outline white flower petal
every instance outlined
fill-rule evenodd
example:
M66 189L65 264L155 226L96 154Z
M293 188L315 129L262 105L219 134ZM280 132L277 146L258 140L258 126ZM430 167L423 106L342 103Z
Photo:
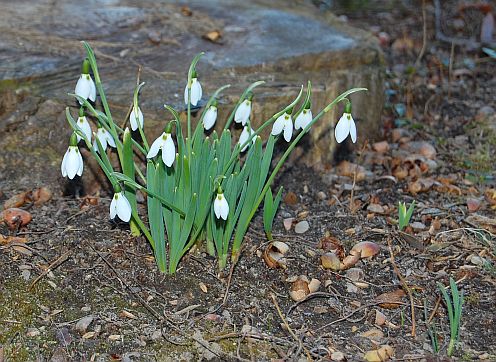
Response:
M229 211L229 207L228 203L223 194L217 194L217 195L214 202L214 211L217 218L217 219L221 219L227 220L228 215Z
M116 203L117 204L116 196L119 197L119 194L114 194L114 196L112 199L110 206L110 211L109 209L110 214L110 218L113 219L114 219L117 213Z
M187 106L188 102L188 86L187 83L184 91L184 102Z
M81 176L83 171L84 165L83 161L82 156L78 149L76 147L77 156L78 154L79 163L79 167L77 173L78 176Z
M211 105L205 114L205 115L203 119L203 123L205 131L206 130L210 130L208 129L212 128L216 121L217 117L217 107Z
M147 155L147 158L151 158L155 157L163 146L164 141L163 138L165 136L165 132L163 132L152 144Z
M87 75L83 74L81 74L81 75L77 82L75 89L75 94L81 97L81 98L88 99L91 89L91 85L87 79ZM83 102L79 101L80 104L83 104Z
M350 133L351 139L353 143L356 143L357 139L357 131L355 123L352 117L350 115Z
M103 128L99 128L97 131L97 137L101 144L103 149L106 150L107 146L107 141L106 132ZM97 146L96 143L96 139L93 145ZM94 150L98 151L98 147L96 147L96 149Z
M216 197L214 201L214 212L215 214L217 219L220 219L221 215L221 209L220 200L219 202L218 197Z
M285 142L290 142L292 137L293 127L292 119L290 115L289 118L284 120L284 139L287 141Z
M194 78L192 79L191 92L191 104L195 107L200 99L201 99L202 95L202 88L200 82L196 79L198 78ZM186 91L186 102L184 103L187 103L187 88Z
M134 107L130 114L130 120L131 128L134 132L135 131L140 127L143 128L143 124L144 120L143 115L139 106L138 105L138 109L137 113Z
M223 197L221 201L220 199L221 204L220 205L220 215L222 219L227 220L229 212L229 206L227 200Z
M175 149L175 147L171 134L166 134L167 139L163 142L162 153L162 159L164 163L167 167L171 167L175 159L176 154Z
M341 116L335 128L335 136L337 143L340 143L344 141L348 135L350 131L350 124L348 119L347 118L348 113L347 115L346 113Z
M78 155L77 147L73 146L69 146L68 154L65 165L66 172L69 179L73 179L79 171L80 167L80 155Z
M271 134L275 136L280 134L283 131L284 127L284 118L285 114L281 115L281 117L280 115L274 123L272 129Z
M124 193L122 191L116 201L116 211L117 215L121 220L125 222L129 222L131 217L131 207L129 202Z
M89 81L90 89L88 97L92 102L95 102L96 98L96 89L95 84L91 77L90 77Z
M70 152L70 148L68 148L68 149L64 155L61 165L61 172L63 177L65 177L67 176L67 172L66 167L68 156Z
M304 129L312 120L313 119L311 110L307 109L304 109L298 116L295 121L295 129Z
M92 132L91 127L86 117L84 116L80 117L78 117L77 125L80 130L84 133L87 139L91 141L91 136ZM78 142L83 138L78 135L77 134L77 138Z
M238 107L235 113L234 120L236 123L240 123L243 125L245 125L250 116L251 112L251 101L247 100L244 100Z
M106 135L105 137L108 143L108 145L114 148L116 148L116 145L114 140L112 136L108 131L104 129L105 135Z
M240 136L239 141L240 146L241 146L247 142L250 137L254 132L255 131L248 126L244 126L243 130ZM241 152L243 152L248 148L249 144L246 144L241 150ZM254 136L252 140L254 144L256 138Z

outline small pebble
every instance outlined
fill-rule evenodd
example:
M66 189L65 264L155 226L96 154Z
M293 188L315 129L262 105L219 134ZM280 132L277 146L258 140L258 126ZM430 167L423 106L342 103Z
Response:
M74 328L75 328L75 330L81 334L84 334L87 330L88 326L93 322L94 318L93 314L82 318L77 322Z
M305 220L300 222L295 225L295 232L299 234L305 233L305 232L309 230L309 225L308 221Z

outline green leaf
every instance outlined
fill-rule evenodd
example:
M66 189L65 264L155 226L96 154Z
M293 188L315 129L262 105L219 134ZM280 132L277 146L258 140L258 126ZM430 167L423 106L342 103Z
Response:
M162 210L163 210L162 203L156 197L149 195L147 199L149 224L152 236L155 242L154 253L156 262L159 269L163 273L167 271L166 243L165 238L165 229ZM149 189L155 193L160 194L161 184L163 181L163 162L158 162L156 166L152 161L149 161L147 165L147 180Z

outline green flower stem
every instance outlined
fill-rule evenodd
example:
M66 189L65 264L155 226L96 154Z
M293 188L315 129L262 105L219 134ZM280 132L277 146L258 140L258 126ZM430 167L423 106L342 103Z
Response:
M87 42L83 41L83 46L85 47L95 79L95 84L99 94L110 128L110 132L114 138L114 139L118 139L118 136L115 123L114 122L110 110L101 81L95 56L94 52L90 46ZM116 143L117 151L121 165L123 164L122 145Z
M277 173L284 163L287 158L300 140L317 120L318 120L334 106L339 102L345 99L349 95L356 92L361 91L366 91L366 88L354 88L345 92L340 95L329 104L322 110L314 118L298 135L293 141L283 155L272 172L265 184L260 195L254 205L253 209L249 215L248 220L251 220L256 212L261 202L263 201L265 194L272 183ZM239 255L239 250L233 250L234 259L236 262Z

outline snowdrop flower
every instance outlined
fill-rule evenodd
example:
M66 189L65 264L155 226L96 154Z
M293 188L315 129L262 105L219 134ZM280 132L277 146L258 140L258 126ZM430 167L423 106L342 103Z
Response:
M67 177L72 180L76 175L81 176L83 171L83 160L81 155L77 146L77 138L75 132L71 136L68 149L65 154L61 166L61 172L63 177Z
M309 105L307 109L306 106L301 113L296 117L295 122L295 129L303 129L311 122L313 118L311 110Z
M356 143L357 137L357 133L355 123L352 117L351 112L351 103L347 103L343 114L339 120L335 128L335 137L337 142L340 143L346 139L349 134L353 143Z
M110 219L114 219L116 215L124 222L129 222L131 217L131 206L123 191L118 191L120 192L115 192L112 200L110 206Z
M137 108L137 112L135 107L133 105L133 108L130 114L130 120L131 128L134 132L135 131L139 128L143 128L144 120L144 118L141 110L139 106Z
M206 112L203 118L203 125L205 130L207 131L213 127L216 121L217 117L217 108L218 102L215 100Z
M89 99L94 103L96 99L96 88L94 82L89 74L90 64L88 59L84 59L82 66L82 73L80 77L77 82L75 89L75 94L85 99ZM84 103L79 100L80 105Z
M147 155L147 158L152 158L156 156L161 149L162 152L162 160L166 166L171 167L174 161L176 156L175 147L170 131L171 125L169 124L164 132L153 142Z
M221 188L219 188L217 192L217 195L214 202L214 211L217 218L218 219L220 219L227 220L227 219L229 212L229 206L227 201L225 198Z
M280 133L284 132L284 139L289 143L292 137L293 127L291 113L286 112L278 117L276 121L274 122L271 134L275 136L280 134Z
M95 139L93 142L93 149L97 152L99 151L96 139L98 139L99 140L101 144L103 149L106 150L107 146L108 145L115 148L116 147L115 142L113 138L110 133L106 129L102 127L98 127L97 131L95 135Z
M234 122L239 123L240 123L244 126L250 117L253 94L250 92L245 100L240 104L236 110L234 117Z
M191 93L190 97L191 105L196 106L198 102L202 97L202 88L200 83L197 78L197 74L196 71L193 71L192 75L191 84L191 88L190 86ZM187 84L185 88L184 97L185 104L188 105L188 89L189 91L188 84Z
M241 146L246 143L253 133L255 133L253 129L248 125L244 126L244 127L239 139L239 145ZM249 144L248 142L241 150L241 152L243 152L248 148ZM253 137L252 140L253 145L256 141L256 137Z
M81 107L79 111L79 115L78 119L76 123L77 127L82 131L88 140L91 140L91 136L92 132L91 127L87 119L84 115L84 111L82 107ZM77 140L78 144L79 142L82 138L81 136L77 135Z

